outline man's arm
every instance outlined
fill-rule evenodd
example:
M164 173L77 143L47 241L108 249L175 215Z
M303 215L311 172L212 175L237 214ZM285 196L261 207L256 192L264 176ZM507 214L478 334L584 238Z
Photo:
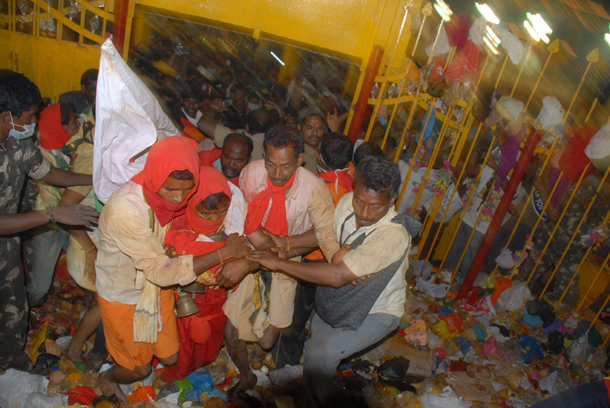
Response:
M258 251L246 257L246 259L256 262L271 270L283 272L295 278L301 279L315 284L338 288L359 278L342 262L337 264L331 263L317 264L309 264L285 260L265 252Z
M251 253L251 251L244 236L241 236L235 233L229 235L224 246L213 252L193 258L193 269L196 275L200 275L213 267L230 259L240 259Z
M313 225L317 243L327 260L330 260L335 253L340 249L336 233L334 227L335 208L333 204L333 199L330 191L322 180L318 179L319 187L313 190L309 198L307 209L311 222Z
M41 180L46 183L52 185L60 187L83 186L88 186L92 185L92 175L76 173L74 173L56 168L51 166L51 169Z
M12 215L0 215L0 235L4 235L16 233L31 229L48 223L52 221L47 212L42 210ZM96 210L91 207L80 205L69 205L65 206L52 208L52 214L57 222L69 225L78 225L89 226L96 223L99 215Z

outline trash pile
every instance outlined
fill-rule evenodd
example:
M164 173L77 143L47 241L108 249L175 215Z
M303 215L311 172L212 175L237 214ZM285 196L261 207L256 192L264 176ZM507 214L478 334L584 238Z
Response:
M336 380L354 406L375 408L526 407L574 386L603 379L607 353L600 347L610 331L603 318L591 326L594 314L587 309L576 314L565 308L554 309L547 301L534 299L523 283L506 278L488 279L467 299L456 301L447 284L433 282L424 264L415 261L411 263L418 270L405 305L405 311L396 334L375 348L340 366ZM55 281L55 293L42 307L31 312L31 330L26 350L39 371L47 371L48 375L37 375L11 369L0 376L0 406L15 408L59 408L66 407L119 408L125 406L115 397L103 397L97 384L99 373L112 367L106 362L96 373L83 363L70 361L63 354L86 308L82 293L63 270L60 260ZM215 361L191 374L188 378L170 383L161 381L162 364L153 364L156 368L147 379L122 387L132 406L140 408L204 407L209 408L244 407L297 407L303 366L288 366L277 370L269 353L262 363L252 364L258 380L256 388L232 406L226 400L226 391L239 380L237 369L223 348ZM83 347L85 358L92 348L93 336Z

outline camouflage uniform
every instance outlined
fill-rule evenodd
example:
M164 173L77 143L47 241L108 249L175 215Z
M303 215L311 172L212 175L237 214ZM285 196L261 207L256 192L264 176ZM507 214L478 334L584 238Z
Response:
M595 193L595 187L590 185L583 191L578 191L575 195L542 259L539 264L530 284L531 286L541 274L548 270L548 277L553 272L567 247L587 208ZM558 301L575 273L587 250L581 243L580 236L588 233L588 231L599 226L607 212L604 207L605 199L601 196L597 197L568 250L555 275L555 284L547 290L546 298L553 301ZM540 235L534 240L534 248L530 253L533 263L529 263L533 267L538 259L540 252L544 249L556 224L551 221L546 221L539 226ZM580 279L578 273L562 302L569 306L575 305L579 300L578 284ZM527 277L531 271L531 268L527 271Z
M11 366L26 368L21 364L32 365L23 359L23 351L27 338L27 327L28 309L26 299L24 276L20 252L20 238L16 235L0 236L0 328L0 369L5 369ZM27 175L36 179L44 177L50 170L50 166L47 160L43 158L35 141L31 138L19 141L10 137L6 141L6 148L0 144L0 214L5 215L17 214L20 198Z

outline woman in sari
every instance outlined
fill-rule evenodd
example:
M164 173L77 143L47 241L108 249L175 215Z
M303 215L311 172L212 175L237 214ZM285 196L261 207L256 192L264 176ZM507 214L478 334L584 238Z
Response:
M227 297L227 290L216 285L214 275L220 266L229 260L244 257L243 245L237 245L238 241L244 239L243 230L247 207L241 192L238 188L228 182L221 172L211 167L202 167L200 173L200 184L197 193L189 200L186 213L175 220L172 231L168 232L165 241L168 247L174 247L178 255L188 254L196 256L207 256L219 262L195 281L206 286L206 293L196 293L194 301L200 311L195 314L177 320L180 347L178 363L165 369L162 378L166 383L187 377L194 369L208 364L215 360L224 342L223 329L225 318L222 307Z

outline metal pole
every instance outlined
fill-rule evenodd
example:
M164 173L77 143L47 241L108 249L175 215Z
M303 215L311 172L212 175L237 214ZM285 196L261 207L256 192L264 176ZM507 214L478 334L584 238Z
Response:
M120 55L123 55L124 41L127 21L127 17L129 4L129 0L115 0L115 8L114 12L115 16L114 24L113 37L113 43Z
M555 39L548 47L549 55L534 86L531 93L529 98L525 106L524 111L525 112L529 106L530 103L544 74L545 71L554 53L558 52L559 48L559 40Z
M368 99L374 84L375 80L383 55L383 49L379 46L374 46L366 70L364 81L354 112L353 118L349 129L348 136L354 143L357 137L364 119L364 115L368 105Z
M466 297L470 291L474 282L492 244L503 220L513 199L519 184L521 181L541 136L538 130L534 129L528 138L517 163L513 170L513 174L497 208L476 256L458 293L457 298L462 299Z

